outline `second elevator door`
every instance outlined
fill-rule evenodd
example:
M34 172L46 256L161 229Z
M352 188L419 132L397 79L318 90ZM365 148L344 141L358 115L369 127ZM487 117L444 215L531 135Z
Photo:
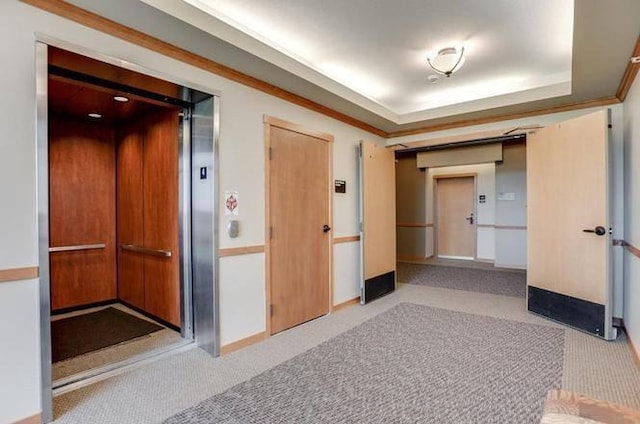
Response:
M173 109L151 113L122 127L118 139L117 159L118 269L118 297L125 302L178 327L180 326L179 232L178 215L178 142L179 120L178 112Z

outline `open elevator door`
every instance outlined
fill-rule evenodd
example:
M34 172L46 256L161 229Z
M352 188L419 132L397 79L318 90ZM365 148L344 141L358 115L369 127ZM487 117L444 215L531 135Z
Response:
M361 141L359 148L360 217L361 261L360 302L364 304L394 291L396 286L396 217L395 154L393 150L370 142Z
M616 331L612 324L612 298L613 284L611 264L612 246L610 200L610 187L609 120L607 109L545 127L527 137L527 195L528 245L527 310L608 340L615 339Z

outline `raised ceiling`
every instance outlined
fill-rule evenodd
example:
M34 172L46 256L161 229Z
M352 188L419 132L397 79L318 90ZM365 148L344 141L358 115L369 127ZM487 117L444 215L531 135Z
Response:
M183 0L190 4L269 46L276 51L264 58L275 61L280 53L309 68L300 74L313 82L322 83L320 79L313 79L313 70L339 83L329 88L339 95L349 96L361 106L399 124L450 115L451 111L468 112L570 94L573 38L573 0L471 0L437 1L411 0L396 1L342 0L304 1L290 0ZM450 78L441 77L433 84L427 78L436 74L427 65L426 57L431 57L440 49L451 46L465 46L464 66ZM260 54L250 43L237 44L253 53Z
M386 106L353 91L310 66L284 54L279 50L196 7L181 0L113 0L106 2L99 0L67 0L72 3L122 24L263 81L360 121L392 136L421 130L426 131L473 122L494 120L504 116L515 116L597 100L614 103L616 93L639 35L640 0L576 0L572 7L573 23L570 74L571 94L551 96L537 100L525 99L506 105L491 102L493 97L478 110L465 109L469 102L432 109L428 113L438 110L442 117L425 117L421 112L405 113L402 118L395 119ZM430 5L434 8L453 7L453 11L441 10L437 20L449 23L445 33L471 40L482 39L481 34L464 27L454 16L467 17L465 22L481 27L485 14L501 15L502 11L494 1L472 1L460 0L434 1L404 0L400 2L389 0L372 1L350 0L340 3L327 0L328 9L333 14L355 10L360 5L358 18L350 37L359 39L361 50L354 55L363 56L376 53L379 39L396 38L382 22L401 21L406 5ZM535 27L538 35L544 37L554 19L555 4L565 1L504 0L501 5L518 5L531 20L520 22L521 40L531 27ZM446 83L454 84L464 73L481 72L473 62L489 53L484 50L492 42L500 44L509 41L501 39L479 45L473 54L474 44L470 42L468 63ZM260 2L276 10L282 5L309 10L322 10L326 3L306 0L271 0ZM327 26L330 19L313 13L304 19L307 26ZM546 38L544 51L553 50L557 44L567 43L566 38ZM457 10L476 3L483 5L485 12L466 10L463 15ZM340 50L340 43L333 38L329 40L321 39L319 44ZM533 69L539 59L537 51L529 50L528 65ZM394 68L397 64L390 59L375 64L374 68ZM432 48L426 40L419 46L404 46L404 50ZM502 62L482 65L493 68L495 75L500 75ZM427 68L421 58L419 66L427 84ZM531 9L538 3L551 4L548 9ZM509 15L505 11L504 22L509 27ZM551 59L545 69L554 67ZM367 31L360 31L361 26L369 26ZM246 4L245 0L235 0L239 4Z

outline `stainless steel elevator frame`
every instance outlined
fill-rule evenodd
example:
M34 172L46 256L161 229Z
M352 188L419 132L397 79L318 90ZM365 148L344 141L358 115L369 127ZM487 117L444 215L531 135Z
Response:
M168 81L184 87L183 95L188 96L194 90L211 95L182 113L182 131L179 138L179 225L182 337L214 356L218 356L220 345L218 285L218 209L219 187L218 148L219 120L219 93L205 87L155 72L146 68L114 58L62 41L37 34L36 39L36 149L39 268L41 376L41 398L43 423L53 421L53 391L50 330L51 314L49 254L49 177L48 154L48 45L54 46L121 67ZM68 385L76 385L97 378L97 374L106 375L114 373L119 368L150 360L163 352L156 351L80 374L74 379L69 379ZM204 127L210 128L204 136L198 133L195 137L194 119ZM207 178L201 179L201 170L204 166ZM184 343L180 346L168 347L167 350L184 348Z

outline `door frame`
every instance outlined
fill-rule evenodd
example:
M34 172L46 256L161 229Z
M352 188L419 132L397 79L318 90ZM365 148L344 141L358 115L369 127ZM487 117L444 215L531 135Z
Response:
M190 125L184 125L179 144L179 227L182 336L185 342L165 349L159 349L65 379L63 388L55 389L57 393L62 393L108 377L155 358L170 351L175 352L190 349L194 343L214 356L219 356L220 348L218 277L218 222L219 188L218 146L220 117L219 112L220 92L175 77L164 75L142 66L64 41L36 33L35 47L36 127L36 161L39 289L39 313L42 422L53 421L53 401L54 391L52 374L49 245L48 83L48 45L59 48L113 65L174 83L186 88L210 94L213 102L213 115L207 118L212 121L213 138L205 142L191 139ZM211 169L211 183L205 191L196 184L199 167L204 165ZM205 234L209 237L201 237L197 245L192 244L194 230ZM206 212L200 217L191 217L194 206L200 212ZM191 163L195 152L200 153L198 163ZM208 302L195 302L196 297L206 298Z
M438 247L439 242L438 237L439 222L438 211L438 202L439 198L438 189L438 180L444 179L461 178L473 178L474 189L473 192L473 212L474 216L473 247L473 256L472 260L477 260L477 241L478 237L477 232L478 225L477 208L476 200L477 196L477 173L460 173L456 174L442 174L433 176L433 208L434 226L433 239L434 257L439 258Z
M266 301L265 306L266 334L268 338L272 335L271 320L271 241L270 234L271 216L270 193L271 188L270 175L271 168L270 159L271 137L271 127L276 127L319 139L328 143L328 189L327 193L328 201L328 224L332 229L327 240L329 251L328 265L329 269L328 288L328 314L333 311L333 254L334 250L333 209L333 193L332 189L333 173L333 148L334 136L330 134L308 129L301 125L264 114L263 119L264 126L265 148L264 154L265 160L265 293Z

